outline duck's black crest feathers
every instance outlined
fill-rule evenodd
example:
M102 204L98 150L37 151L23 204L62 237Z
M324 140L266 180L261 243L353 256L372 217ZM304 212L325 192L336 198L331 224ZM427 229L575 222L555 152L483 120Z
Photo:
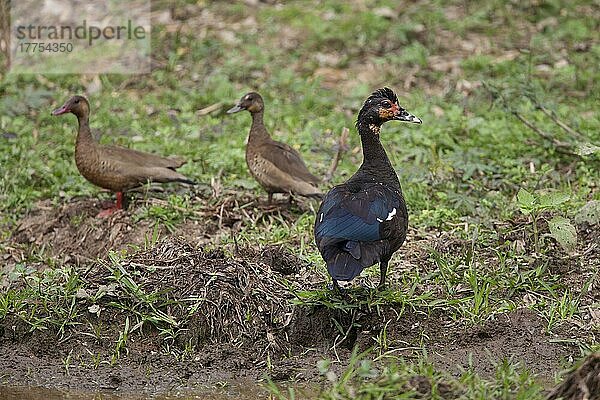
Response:
M386 87L379 89L372 93L370 97L366 100L368 101L370 99L379 97L380 98L386 98L392 102L393 103L398 103L398 99L396 94L393 91L393 90L387 87Z
M374 102L379 99L387 99L393 103L398 105L398 98L394 91L388 87L384 87L376 90L367 98L358 114L356 122L357 128L359 122L363 117Z

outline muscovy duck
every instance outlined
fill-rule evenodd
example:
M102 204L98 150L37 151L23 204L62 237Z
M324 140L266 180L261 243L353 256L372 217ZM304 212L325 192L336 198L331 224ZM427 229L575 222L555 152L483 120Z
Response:
M360 274L363 269L375 264L380 263L380 287L385 286L388 263L393 253L399 249L405 239L408 226L408 213L398 177L380 141L380 126L388 121L402 121L420 124L422 120L407 112L399 103L396 95L390 88L382 88L375 91L368 97L358 115L356 126L361 138L363 153L363 163L357 171L348 181L333 188L326 194L317 213L314 230L316 244L326 264L335 288L339 289L337 280L350 281Z

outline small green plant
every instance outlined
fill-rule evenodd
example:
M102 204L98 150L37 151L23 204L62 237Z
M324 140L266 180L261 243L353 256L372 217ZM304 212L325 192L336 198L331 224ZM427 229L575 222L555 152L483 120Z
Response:
M101 363L102 361L102 355L100 352L94 353L92 352L88 349L86 349L87 352L91 360L91 364L90 365L94 368L92 369L97 369Z
M474 266L470 266L468 270L465 271L465 279L468 283L472 291L473 291L472 304L469 311L473 318L477 320L482 319L482 317L488 313L490 304L490 294L492 286L492 283L489 278L480 276L479 271Z
M531 216L535 250L538 254L540 251L540 239L538 223L544 211L557 211L561 205L570 199L570 195L566 193L550 193L535 195L522 188L517 193L517 204L520 210L523 214ZM577 235L575 227L571 224L570 220L562 216L554 216L548 223L551 235L565 250L570 251L574 250L577 240Z
M116 344L111 361L111 365L115 365L121 355L123 351L127 352L127 343L129 335L130 329L130 322L129 317L126 317L125 324L123 330L119 333L119 337Z
M555 327L558 322L570 319L577 313L579 312L580 302L579 296L574 296L572 292L568 289L560 296L554 292L550 293L555 297L545 309L548 311L545 311L548 323L547 326L547 331L551 331L553 327Z
M71 364L72 358L73 349L72 348L66 358L62 359L63 364L65 371L65 373L68 377L70 374L69 369Z
M391 321L387 321L376 337L372 338L376 342L375 348L377 351L377 355L380 357L388 351L390 346L387 335L387 330L388 326Z

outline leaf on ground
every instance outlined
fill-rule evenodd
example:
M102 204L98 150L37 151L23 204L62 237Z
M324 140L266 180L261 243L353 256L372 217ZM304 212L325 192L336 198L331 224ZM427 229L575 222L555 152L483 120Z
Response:
M548 222L551 235L566 251L572 251L576 248L577 240L577 234L576 229L567 218L561 216L557 216Z
M539 199L540 206L544 208L554 208L563 203L564 203L570 199L571 195L567 193L553 192L555 193L549 193L541 195Z
M596 200L591 200L580 209L575 217L575 222L578 224L587 223L591 225L600 223L600 201Z
M534 207L535 197L525 189L521 188L517 195L517 203L521 211L525 214L529 214Z

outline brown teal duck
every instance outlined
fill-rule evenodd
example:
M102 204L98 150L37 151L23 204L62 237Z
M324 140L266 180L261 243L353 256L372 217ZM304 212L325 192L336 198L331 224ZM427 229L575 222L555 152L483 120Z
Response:
M251 174L268 193L268 202L271 204L273 193L285 193L311 197L321 197L322 193L317 186L321 180L309 172L298 151L286 144L273 140L269 134L263 122L264 104L262 97L257 92L250 92L241 98L237 105L226 112L231 114L244 110L249 111L252 117L252 123L249 133L248 142L246 148L246 161Z
M74 114L78 120L79 126L76 140L75 159L78 170L88 181L99 187L116 192L117 198L115 206L101 212L98 216L106 216L123 207L123 192L145 184L149 181L162 183L169 182L178 182L193 184L193 182L183 175L174 170L186 163L184 159L176 157L168 158L121 147L102 145L94 140L89 124L90 107L87 99L81 96L73 96L61 107L52 112L54 116L70 113Z

